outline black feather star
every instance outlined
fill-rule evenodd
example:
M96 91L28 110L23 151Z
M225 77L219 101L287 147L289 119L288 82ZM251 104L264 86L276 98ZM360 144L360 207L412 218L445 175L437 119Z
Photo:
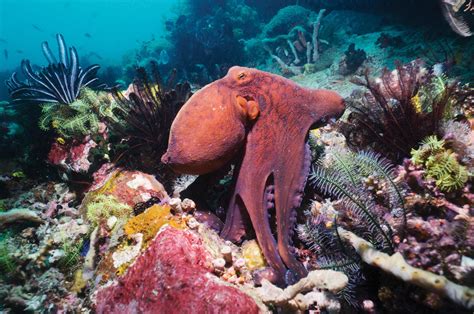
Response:
M69 54L62 34L56 34L59 51L59 61L58 63L47 42L42 42L42 47L43 53L50 65L42 68L39 72L35 72L32 68L29 60L23 60L21 64L22 71L27 80L23 82L19 81L16 72L13 73L10 79L5 82L7 86L11 97L14 103L58 103L69 104L75 101L79 95L80 89L87 86L96 88L100 88L106 86L98 83L97 72L100 66L95 64L83 69L79 66L79 60L77 52L74 47L69 47Z

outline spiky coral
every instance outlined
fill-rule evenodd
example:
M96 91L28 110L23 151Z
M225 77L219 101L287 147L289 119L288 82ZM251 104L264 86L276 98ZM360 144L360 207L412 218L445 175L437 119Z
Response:
M392 71L385 69L379 79L371 79L366 71L365 80L357 80L356 83L366 87L369 91L364 94L356 94L348 100L348 107L352 110L347 122L341 124L341 130L347 138L350 145L358 148L371 147L378 152L393 160L398 160L409 156L411 149L416 147L421 140L427 136L439 133L442 120L446 117L451 108L460 106L466 98L457 96L455 83L448 83L445 79L428 74L421 61L415 61L406 65L397 64L396 70Z
M138 77L134 83L132 92L126 98L121 92L114 92L119 108L119 118L125 123L119 123L109 120L110 129L119 137L120 142L113 150L113 156L118 163L132 168L165 175L167 170L159 161L167 146L167 141L171 124L178 111L191 94L190 85L186 83L176 85L174 89L166 88L158 71L156 64L152 64L154 80L150 81L144 68L138 69Z
M120 123L116 113L118 109L116 102L104 92L95 92L90 89L86 88L81 91L79 98L69 105L56 103L44 104L42 107L42 114L39 123L40 128L45 131L53 129L62 137L67 139L74 138L81 139L87 135L96 135L99 131L99 121L107 119Z
M100 223L101 220L107 220L109 217L114 216L118 218L127 218L131 216L133 212L132 207L120 202L112 195L104 195L100 194L95 196L93 200L88 202L86 210L86 218L90 221L92 225L96 225Z
M436 181L436 185L442 192L452 192L458 190L463 187L469 178L469 173L466 167L460 164L457 159L457 154L445 148L445 140L438 140L436 136L428 136L422 143L421 147L416 150L412 150L412 160L415 165L423 166L426 170L426 177L431 178Z

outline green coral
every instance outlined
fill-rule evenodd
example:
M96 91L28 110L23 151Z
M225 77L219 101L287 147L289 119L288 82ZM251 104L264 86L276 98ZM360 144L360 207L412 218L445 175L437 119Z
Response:
M99 127L99 122L104 119L108 119L118 122L118 119L115 113L119 108L114 100L104 92L96 92L87 88L83 88L77 100L70 104L44 104L42 107L42 114L39 121L39 127L45 131L52 129L56 131L58 135L66 139L75 138L81 138L87 135L93 135L98 133Z
M81 251L83 243L83 240L80 240L76 242L71 242L67 241L63 244L62 249L64 251L64 255L58 262L58 264L62 267L66 269L70 269L73 268L78 265L79 262L81 257Z
M457 157L457 154L446 148L446 144L444 140L440 140L435 136L428 136L422 143L419 149L412 149L412 162L416 165L421 166L425 168L427 177L435 180L436 185L442 192L452 192L458 190L464 186L468 180L470 175L466 167L460 164Z
M93 200L86 205L86 216L93 226L97 225L102 220L107 220L109 217L114 216L118 218L125 218L130 217L133 212L132 207L126 204L120 202L112 195L105 195L102 194L95 196Z
M4 234L0 234L0 277L6 277L10 274L14 272L16 268L16 264L14 259L13 258L11 253L12 253L9 247L8 242L9 233L2 233Z

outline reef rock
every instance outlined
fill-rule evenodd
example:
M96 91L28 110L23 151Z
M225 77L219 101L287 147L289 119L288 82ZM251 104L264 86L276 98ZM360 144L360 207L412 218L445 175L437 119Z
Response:
M108 195L112 196L122 203L132 207L138 203L147 201L153 197L163 200L161 201L168 199L168 195L163 185L152 175L136 171L127 171L120 169L111 170L112 166L106 164L93 175L95 180L92 186L84 200L82 206L86 206L89 202L94 200L99 195Z
M96 313L172 313L176 312L185 313L258 313L259 308L252 298L234 287L224 285L219 283L218 279L212 274L210 254L206 250L200 238L190 231L184 231L169 227L165 227L155 238L148 249L137 259L124 276L119 279L117 283L99 290L96 299Z
M80 172L84 173L88 172L92 164L90 160L89 160L91 149L97 146L98 144L88 137L86 137L82 143L75 143L67 146L57 143L53 143L53 144L48 155L48 161L52 164L58 166L63 169L75 172Z

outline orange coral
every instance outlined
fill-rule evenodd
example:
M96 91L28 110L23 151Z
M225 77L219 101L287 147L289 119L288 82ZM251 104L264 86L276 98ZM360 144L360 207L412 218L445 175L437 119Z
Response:
M124 228L125 234L128 236L138 233L142 233L144 242L148 242L153 238L163 225L167 224L175 228L180 229L184 229L186 226L185 221L179 217L173 216L170 211L170 205L154 205L149 208L143 213L128 220Z

